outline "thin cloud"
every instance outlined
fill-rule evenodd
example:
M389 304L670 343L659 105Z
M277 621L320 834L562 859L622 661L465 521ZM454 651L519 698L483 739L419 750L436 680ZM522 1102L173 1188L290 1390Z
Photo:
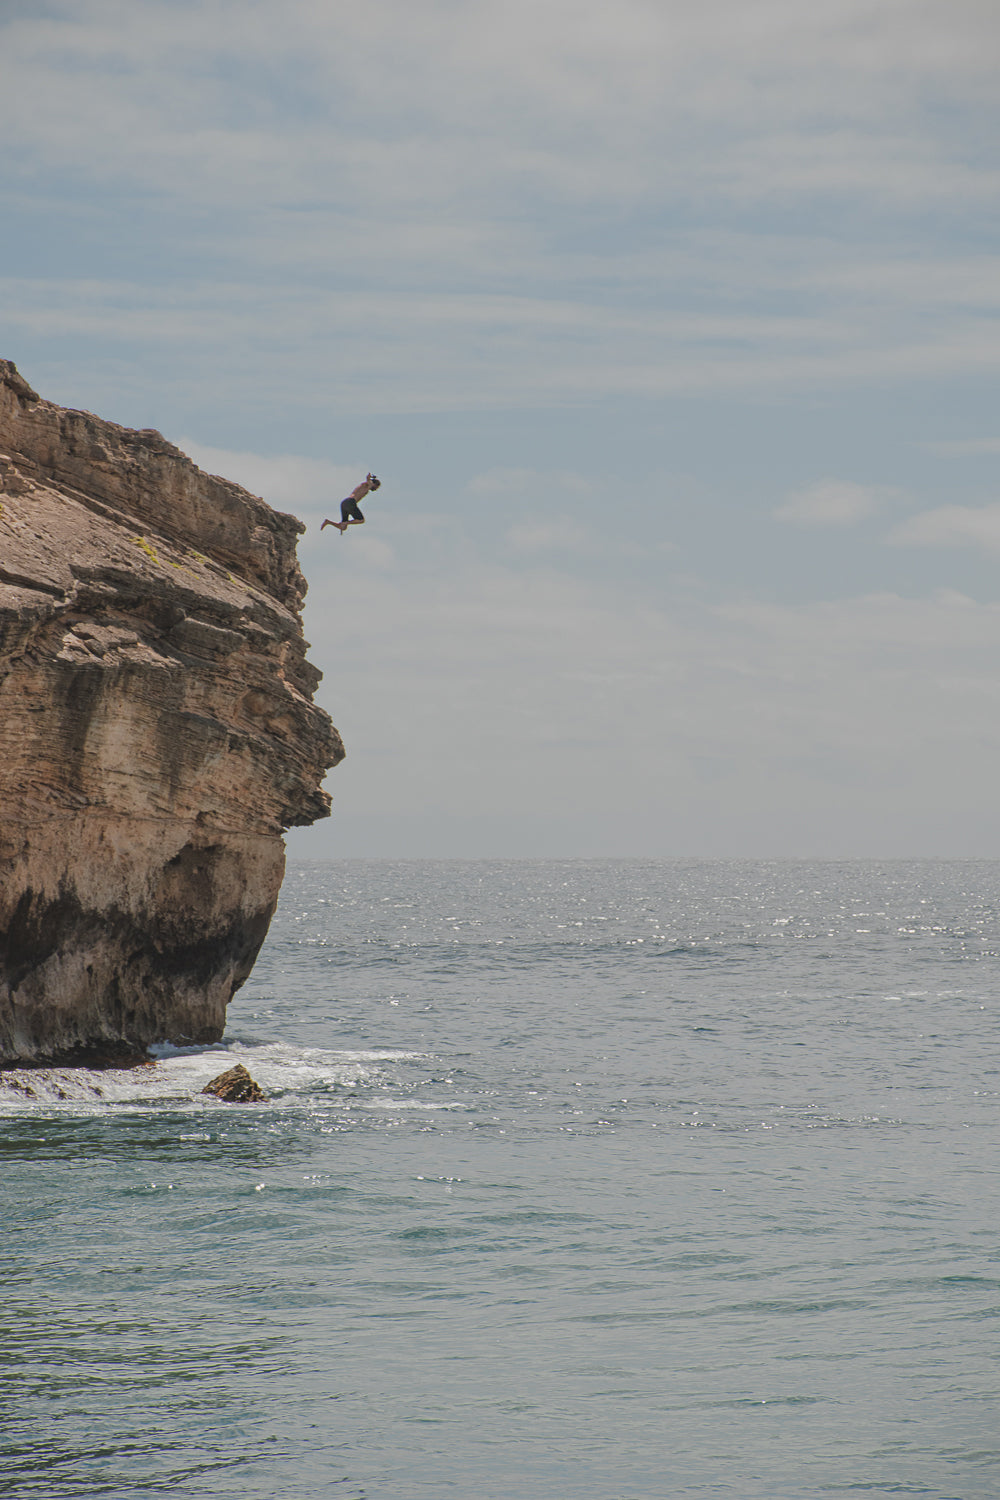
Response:
M713 0L712 4L536 0L400 3L349 8L292 0L280 9L225 0L206 6L182 0L51 0L41 15L21 5L0 26L0 131L13 145L2 166L18 214L73 225L74 274L11 278L0 293L0 315L26 341L73 335L122 359L162 366L165 383L191 349L207 384L245 393L262 348L285 390L356 412L555 406L616 395L639 398L998 371L1000 349L982 312L997 307L996 256L969 252L960 227L914 256L913 213L980 207L1000 190L995 164L978 142L995 134L996 8L976 0L859 0L803 6L800 0ZM117 264L147 265L143 224L162 268L156 289L126 293L117 274L95 292L76 273L77 247L98 246L112 216ZM769 209L797 228L776 233Z
M1000 437L960 440L946 440L929 442L924 445L927 450L943 456L967 457L990 456L1000 454Z
M290 509L296 513L328 510L354 487L367 471L363 464L344 465L293 455L267 455L210 446L188 437L180 437L176 443L204 471L230 479L266 499L276 509Z
M785 502L771 513L778 520L804 526L848 526L864 519L898 497L899 491L885 486L867 486L849 481L827 479L815 483L790 495Z
M594 529L583 525L571 518L557 515L543 520L518 522L507 531L507 540L516 551L531 555L544 554L564 555L570 553L594 556L607 551L606 546Z
M208 7L163 0L79 5L64 0L39 17L20 15L3 26L8 83L0 92L0 125L15 139L23 99L33 103L29 158L37 171L59 164L92 183L129 179L143 191L229 206L251 192L258 206L335 200L390 214L403 203L475 214L485 203L626 204L705 192L738 200L845 193L886 201L982 200L996 190L996 170L933 126L924 98L960 100L965 109L989 108L998 59L997 26L979 0L905 0L808 6L792 0L747 6L744 0L720 0L699 10L682 0L624 0L611 11L597 0L511 0L503 8L478 0L463 5L383 3L347 10L288 0L276 25L274 9L225 0Z
M892 530L887 539L892 545L940 548L945 547L972 547L983 548L990 552L1000 553L1000 502L983 506L947 506L924 512L910 517Z
M216 407L220 389L252 410L278 387L303 406L336 407L342 411L423 412L490 408L555 407L618 395L656 399L677 394L814 387L1000 371L1000 345L983 319L956 315L852 325L844 316L767 318L737 309L727 318L651 308L648 313L597 303L581 287L579 296L355 292L282 284L269 286L266 295L252 278L143 288L140 284L8 278L0 284L4 321L21 338L85 341L86 363L93 383L101 349L158 366L155 377L167 383L182 379L192 394L203 390L203 405ZM266 357L268 394L260 380L262 351Z
M549 471L527 468L495 467L472 478L466 486L470 495L503 502L555 495L564 498L585 499L600 491L600 483L572 471Z

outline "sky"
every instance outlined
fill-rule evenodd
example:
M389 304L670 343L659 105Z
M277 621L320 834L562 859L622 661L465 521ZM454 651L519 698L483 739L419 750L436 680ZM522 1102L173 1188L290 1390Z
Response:
M45 398L167 436L207 470L234 479L305 521L306 633L349 758L328 777L334 817L288 838L295 857L986 857L1000 854L1000 5L988 0L340 0L0 0L0 349ZM369 469L383 479L364 528L318 530Z

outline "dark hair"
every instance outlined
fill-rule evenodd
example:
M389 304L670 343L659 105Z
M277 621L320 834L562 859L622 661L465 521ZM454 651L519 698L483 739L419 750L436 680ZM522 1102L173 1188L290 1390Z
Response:
M369 487L371 491L376 491L380 486L381 482L376 476L372 475L369 482Z

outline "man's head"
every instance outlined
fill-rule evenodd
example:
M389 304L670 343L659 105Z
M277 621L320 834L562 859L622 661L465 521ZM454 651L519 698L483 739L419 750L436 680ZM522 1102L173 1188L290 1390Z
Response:
M373 491L377 490L380 486L381 482L377 477L370 473L367 477L370 490Z

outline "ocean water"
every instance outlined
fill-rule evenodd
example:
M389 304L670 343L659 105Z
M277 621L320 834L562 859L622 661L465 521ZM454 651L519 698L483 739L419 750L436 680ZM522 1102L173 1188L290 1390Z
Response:
M161 1050L155 1065L124 1073L9 1073L0 1094L3 1302L0 1377L0 1494L19 1497L178 1495L386 1500L613 1500L637 1497L935 1497L1000 1496L1000 863L434 862L292 863L271 934L217 1049ZM228 1106L197 1091L238 1059L271 1095L261 1106Z

